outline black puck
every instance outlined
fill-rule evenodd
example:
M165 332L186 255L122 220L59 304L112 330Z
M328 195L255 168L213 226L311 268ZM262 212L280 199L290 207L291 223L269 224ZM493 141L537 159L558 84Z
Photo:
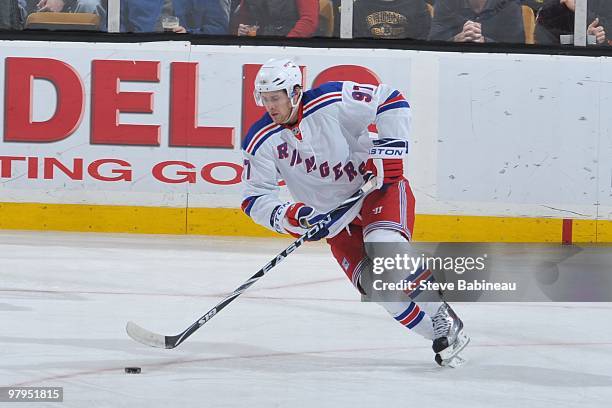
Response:
M141 373L141 368L139 367L125 367L125 373L132 374L137 374Z

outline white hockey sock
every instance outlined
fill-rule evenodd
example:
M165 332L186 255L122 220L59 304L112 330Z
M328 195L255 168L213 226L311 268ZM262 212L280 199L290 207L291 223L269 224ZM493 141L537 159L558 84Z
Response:
M433 340L433 327L431 319L415 302L382 302L378 303L385 308L391 315L394 319L404 326L427 339Z
M419 301L415 302L418 304L422 311L424 311L429 317L433 317L437 312L439 308L442 304L442 302L417 302Z
M431 319L436 313L442 302L419 302L418 304L414 302L382 302L378 303L385 308L398 322L429 340L433 340L433 325ZM374 229L364 236L364 243L409 243L408 239L398 231L385 229ZM372 257L374 255L368 254Z

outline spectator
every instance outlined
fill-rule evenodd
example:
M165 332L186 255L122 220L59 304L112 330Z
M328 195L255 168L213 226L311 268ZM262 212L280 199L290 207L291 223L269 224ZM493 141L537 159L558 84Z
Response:
M437 0L435 4L435 10L429 40L436 40L460 42L481 42L525 43L525 38L521 7L518 0Z
M319 22L319 0L242 0L237 13L237 32L238 36L249 35L261 35L295 37L310 37L317 31Z
M574 34L574 22L575 0L549 0L540 10L537 17L535 33L535 40L537 44L560 44L560 35ZM588 23L587 34L595 36L596 44L608 44L606 29L610 30L612 19L612 1L608 0L589 0L588 4L587 23Z
M20 0L20 4L25 10L27 15L34 12L61 12L84 13L90 13L100 15L100 30L106 31L107 21L106 0Z
M354 4L353 33L355 38L375 38L398 39L427 39L431 25L431 17L425 0L357 0Z
M173 0L174 10L175 15L179 18L179 22L186 32L197 34L222 35L229 34L229 24L231 0Z
M164 0L121 0L120 5L121 20L120 23L122 32L149 32L162 31L160 20Z
M101 18L106 18L106 6L104 0L29 0L22 2L27 4L27 8L29 12L63 12L86 13L91 13L100 15Z

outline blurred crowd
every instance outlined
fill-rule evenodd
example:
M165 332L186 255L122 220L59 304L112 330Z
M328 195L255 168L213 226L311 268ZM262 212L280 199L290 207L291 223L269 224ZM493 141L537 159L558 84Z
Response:
M575 0L353 0L353 38L406 39L480 43L489 42L554 44L570 40L574 30ZM341 0L120 0L121 32L168 32L213 35L309 37L339 37ZM88 13L99 16L99 30L104 31L106 27L107 0L5 0L0 9L0 29L20 29L27 25L29 15L42 13ZM588 0L587 32L591 44L608 45L608 33L612 28L612 0Z
M354 37L373 38L393 38L482 43L487 42L557 44L565 37L574 33L574 20L575 0L354 0ZM606 30L612 29L612 0L588 0L587 33L592 44L608 45Z

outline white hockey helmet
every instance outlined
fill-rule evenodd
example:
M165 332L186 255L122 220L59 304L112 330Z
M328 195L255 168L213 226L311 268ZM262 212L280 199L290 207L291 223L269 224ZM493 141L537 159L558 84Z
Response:
M295 90L295 86L302 86L302 74L300 69L291 59L270 59L261 67L256 77L254 87L254 97L258 106L263 106L263 101L261 97L261 93L281 90L285 90L291 101L292 107L296 107L301 97L294 103L293 98Z

